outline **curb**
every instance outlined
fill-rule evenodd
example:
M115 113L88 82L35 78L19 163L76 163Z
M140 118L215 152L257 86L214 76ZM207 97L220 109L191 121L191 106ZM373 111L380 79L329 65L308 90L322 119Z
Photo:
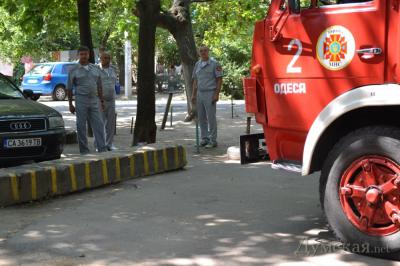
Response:
M0 206L2 207L60 196L117 183L127 180L181 169L187 164L186 157L186 149L182 146L167 147L163 148L150 146L146 146L134 151L112 152L101 154L91 154L83 156L79 156L35 164L3 169L0 170Z

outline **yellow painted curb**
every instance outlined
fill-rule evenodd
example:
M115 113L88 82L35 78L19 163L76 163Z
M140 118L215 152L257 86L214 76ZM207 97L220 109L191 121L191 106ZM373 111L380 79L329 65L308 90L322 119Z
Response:
M50 162L35 164L34 171L29 165L13 168L6 169L0 172L0 181L4 180L4 188L0 194L0 207L37 200L40 200L55 196L68 194L72 192L77 192L115 183L134 178L170 171L181 169L185 166L187 161L185 148L181 146L171 146L173 147L159 148L145 147L140 150L131 153L127 152L119 154L114 153L106 154L100 154L95 158L81 157L72 159L58 160Z

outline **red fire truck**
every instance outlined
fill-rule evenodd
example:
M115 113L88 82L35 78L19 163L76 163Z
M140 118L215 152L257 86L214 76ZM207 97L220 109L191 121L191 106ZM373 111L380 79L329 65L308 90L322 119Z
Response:
M302 1L298 0L273 0L265 19L256 23L254 36L251 77L243 79L247 112L255 114L256 120L263 128L269 154L276 167L298 169L304 176L320 170L320 200L331 228L340 240L347 243L367 244L372 248L386 248L391 252L400 251L400 30L400 0L347 1L339 0Z

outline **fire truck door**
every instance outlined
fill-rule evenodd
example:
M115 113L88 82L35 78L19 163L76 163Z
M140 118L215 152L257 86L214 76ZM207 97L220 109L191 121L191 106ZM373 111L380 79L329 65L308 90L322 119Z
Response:
M386 1L382 0L375 0L349 4L326 5L302 11L301 19L305 32L310 38L313 44L314 54L319 64L315 69L312 69L310 75L319 77L344 78L352 80L355 88L371 80L381 83L384 79L385 56L386 10Z
M384 83L385 52L386 0L376 0L358 3L303 7L298 14L290 13L280 33L280 37L266 45L269 56L267 60L271 70L268 78L271 88L267 93L268 116L271 127L307 132L314 120L324 107L336 97L349 90L366 85ZM287 121L292 121L288 125Z

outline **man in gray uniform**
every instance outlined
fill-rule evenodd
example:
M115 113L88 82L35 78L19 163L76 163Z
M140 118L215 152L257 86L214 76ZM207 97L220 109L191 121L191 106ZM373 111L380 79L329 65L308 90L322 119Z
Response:
M115 99L116 97L115 88L117 81L117 71L115 67L110 64L111 59L111 55L107 52L102 52L100 59L101 63L100 64L103 93L104 102L103 119L105 124L106 140L106 146L109 151L117 149L113 145L113 140L115 132Z
M85 154L89 153L86 124L88 120L92 127L98 152L102 152L107 151L105 140L104 125L99 107L99 98L100 100L100 104L104 109L104 102L102 92L102 87L101 76L99 67L93 64L89 63L89 49L86 47L80 47L78 51L79 60L79 64L71 70L69 74L67 87L69 102L69 109L72 114L76 113L76 118L77 130L80 153ZM73 105L72 98L73 94L72 92L74 86L75 88L75 106Z
M202 140L200 145L207 148L212 148L217 146L217 128L216 109L216 105L219 100L219 94L221 90L223 73L222 69L218 62L209 57L209 47L202 45L199 50L201 59L195 65L192 77L193 81L193 86L192 103L197 105L197 112L201 133Z

